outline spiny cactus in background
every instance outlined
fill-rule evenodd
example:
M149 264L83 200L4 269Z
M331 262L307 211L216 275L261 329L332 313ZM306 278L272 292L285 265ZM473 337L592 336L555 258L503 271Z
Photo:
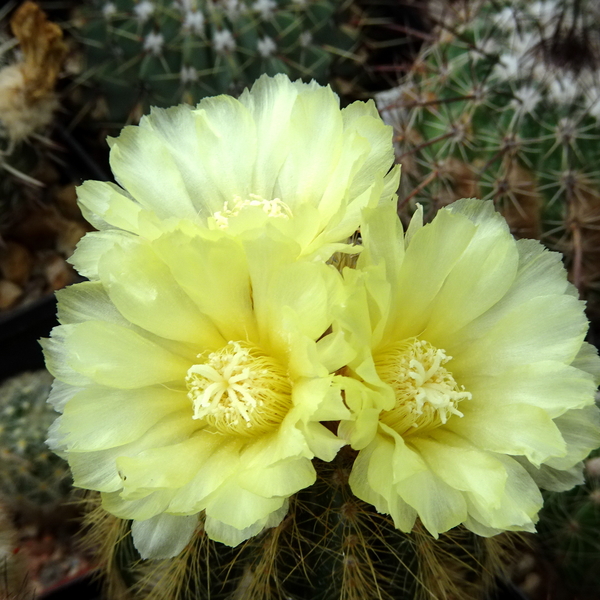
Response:
M600 451L595 451L585 463L585 483L567 492L547 492L544 508L541 512L538 527L538 543L541 550L559 572L560 576L571 589L579 594L578 598L596 598L600 583Z
M34 592L27 571L25 560L17 545L17 534L3 506L0 503L0 597L4 600L33 600L34 596Z
M598 312L600 293L600 103L600 5L592 0L499 1L495 2L437 2L439 27L433 42L426 44L399 87L378 95L378 104L385 120L394 126L398 162L403 164L399 209L406 215L420 202L430 219L438 208L462 197L492 198L517 236L539 238L552 249L565 252L572 281Z
M490 538L482 538L459 526L436 540L418 524L410 535L396 529L390 517L380 514L352 494L347 482L354 452L345 449L332 463L315 462L318 472L317 483L291 498L289 514L279 526L269 529L235 549L209 540L201 524L192 540L180 555L172 559L141 561L130 536L131 522L117 518L104 510L96 496L87 498L87 531L85 543L96 551L108 585L108 595L111 599L170 600L285 600L422 600L436 598L471 600L486 598L494 583L494 576L501 575L510 562L514 542L520 539L520 534L506 533Z
M0 386L0 501L18 516L22 516L26 519L40 515L46 515L57 508L60 503L65 501L70 491L70 474L67 464L60 458L48 449L45 443L49 426L56 419L56 414L50 405L46 403L52 383L52 376L44 370L33 372L27 372L7 380Z
M96 101L89 101L87 107L96 106L94 112L104 120L121 127L125 122L135 122L153 106L168 106L185 102L194 104L204 97L222 93L239 93L262 74L286 73L293 79L300 78L327 82L332 75L334 64L339 76L360 59L354 53L359 31L349 21L341 23L343 4L334 0L157 0L102 0L85 6L74 20L73 34L82 42L85 67L81 78L96 94Z

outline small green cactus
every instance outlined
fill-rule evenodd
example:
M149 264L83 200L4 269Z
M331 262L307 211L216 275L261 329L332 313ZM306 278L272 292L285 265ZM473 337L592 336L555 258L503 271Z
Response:
M52 376L44 370L28 372L6 380L0 387L0 500L17 515L31 516L39 513L45 515L57 508L60 503L64 502L70 490L70 474L67 463L48 449L45 443L49 426L57 416L51 406L46 403L52 383Z
M358 60L352 53L356 45L358 30L352 26L335 22L340 18L339 3L333 0L142 0L103 0L86 6L74 20L73 34L83 43L85 67L81 80L86 81L104 106L106 120L116 125L137 121L152 106L168 106L185 102L194 104L204 97L221 93L239 93L262 74L286 73L293 79L300 78L325 82L331 75L334 62Z
M404 166L399 205L404 214L413 211L417 202L423 205L430 219L438 208L462 197L480 197L494 200L517 236L539 238L552 249L565 252L572 280L586 298L600 287L600 235L597 228L600 217L600 179L597 166L600 160L600 39L597 34L600 17L599 4L590 0L502 1L496 2L443 2L438 19L441 24L433 42L427 44L399 88L380 94L377 101L385 119L394 126L398 161Z

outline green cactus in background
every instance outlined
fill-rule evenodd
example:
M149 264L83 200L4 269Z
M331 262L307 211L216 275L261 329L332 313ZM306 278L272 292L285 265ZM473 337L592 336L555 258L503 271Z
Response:
M359 31L349 23L338 23L344 8L335 0L125 0L103 0L84 7L75 19L72 33L83 43L85 67L81 78L97 96L87 106L96 105L96 112L116 126L136 121L153 106L168 106L185 102L194 104L204 97L222 93L239 93L262 74L286 73L292 78L315 79L321 83L329 81L334 63L342 75L344 68L359 60L354 53Z
M27 570L26 562L18 547L18 536L3 506L0 503L0 597L4 600L34 600L35 594Z
M70 474L67 463L50 451L45 444L49 427L56 418L56 414L50 405L46 403L52 383L52 376L44 370L33 372L27 372L7 380L0 386L0 501L14 513L28 518L37 514L46 515L57 508L60 503L65 501L70 491Z
M314 461L318 472L317 483L291 498L289 514L279 526L272 528L234 548L210 540L205 534L201 523L193 539L179 556L171 559L140 561L130 534L131 522L117 518L104 510L96 496L88 498L86 524L86 544L97 551L101 568L107 576L108 596L112 600L216 600L221 598L231 600L428 600L432 598L469 600L484 599L493 587L495 576L501 576L513 557L512 547L521 534L507 533L489 538L482 538L460 527L443 534L436 540L418 523L410 535L397 530L389 516L378 514L373 507L357 499L349 489L348 478L355 452L346 448L330 463Z
M600 451L595 451L585 463L585 483L566 492L547 492L544 507L540 514L540 521L538 525L538 544L541 550L558 570L561 577L571 589L586 598L595 598L600 587Z
M598 299L600 288L600 137L600 5L592 0L501 1L493 2L438 2L438 29L433 41L426 45L399 87L378 95L378 104L385 120L394 126L398 160L403 166L399 208L406 216L421 202L430 218L438 208L464 196L492 199L505 216L517 237L534 237L566 255L572 281L588 300Z

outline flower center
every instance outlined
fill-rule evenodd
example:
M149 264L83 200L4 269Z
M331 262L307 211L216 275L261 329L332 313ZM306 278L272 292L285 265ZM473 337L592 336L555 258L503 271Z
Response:
M284 202L278 198L267 200L255 194L249 194L249 198L243 198L239 196L234 196L232 208L229 207L229 201L225 202L222 210L214 213L214 218L218 227L225 230L229 225L229 218L237 216L246 208L251 207L260 207L268 217L289 219L292 215L290 208Z
M188 371L186 379L188 390L188 396L192 402L194 411L193 419L202 419L221 433L248 435L252 436L262 434L277 428L291 407L291 386L286 370L276 361L262 352L259 348L245 342L230 341L224 348L209 354L205 362L193 365ZM206 358L201 354L198 358Z
M396 344L382 353L375 357L375 367L381 379L393 388L396 398L396 404L394 408L381 414L380 420L401 434L409 434L417 428L420 433L446 423L452 415L464 416L457 408L458 403L466 399L471 399L472 395L456 383L451 372L444 367L452 358L446 355L444 350L436 348L427 341L412 338Z

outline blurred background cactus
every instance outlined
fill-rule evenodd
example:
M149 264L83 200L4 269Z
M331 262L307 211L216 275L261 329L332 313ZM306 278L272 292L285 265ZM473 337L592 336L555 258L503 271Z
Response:
M355 53L359 32L355 24L355 12L348 8L349 3L335 0L126 0L97 0L84 5L74 18L71 33L82 43L84 65L78 82L87 86L77 90L85 99L83 110L119 127L126 123L135 122L153 106L168 106L184 102L195 104L203 97L223 93L238 94L262 74L286 73L292 78L315 79L323 84L335 77L351 77L353 66L363 60Z
M47 448L48 428L57 415L47 401L53 381L52 377L45 369L20 374L4 381L0 386L0 598L10 600L30 600L59 582L68 580L90 569L90 560L75 544L75 534L78 529L79 509L68 464Z
M0 502L20 518L26 520L46 519L66 501L71 489L71 477L67 463L47 448L45 441L48 435L48 428L58 415L46 401L54 378L45 370L34 372L27 372L9 379L0 385Z
M0 597L4 600L33 600L34 596L33 588L29 579L25 558L19 551L17 534L2 504L0 504Z
M600 159L600 5L592 0L431 2L430 13L438 26L397 88L378 94L378 104L385 120L394 126L397 159L403 166L399 207L405 217L421 202L430 219L438 208L462 197L491 198L508 220L515 236L539 238L552 249L564 252L571 279L597 315L600 310Z

